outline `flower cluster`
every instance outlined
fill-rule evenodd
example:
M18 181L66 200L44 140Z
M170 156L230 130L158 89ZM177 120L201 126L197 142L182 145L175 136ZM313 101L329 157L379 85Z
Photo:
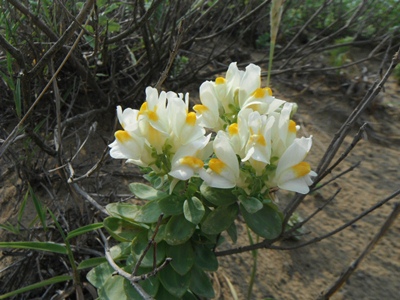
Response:
M110 145L111 149L110 153L113 158L125 159L129 162L144 167L149 167L159 176L170 181L170 191L180 181L185 181L198 175L208 186L225 189L239 187L248 194L261 193L276 187L300 193L308 193L314 173L305 159L312 145L312 137L295 137L299 127L291 118L297 109L296 104L273 98L271 88L261 86L261 68L253 64L248 65L245 71L239 70L236 63L231 63L225 78L219 77L214 81L206 81L200 87L200 103L193 107L194 112L189 110L189 102L188 95L165 92L158 93L156 89L150 87L146 88L146 100L139 110L117 108L118 119L123 129L115 133L115 141ZM207 134L210 130L215 133Z

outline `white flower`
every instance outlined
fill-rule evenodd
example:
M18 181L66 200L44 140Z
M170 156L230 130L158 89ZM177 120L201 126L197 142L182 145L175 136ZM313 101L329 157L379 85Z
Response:
M168 131L169 127L167 109L166 105L167 93L162 92L158 96L158 92L155 88L147 87L146 90L146 101L142 105L139 111L138 116L138 125L142 136L145 137L149 144L155 148L159 154L162 153L162 147L164 146L165 142L169 135Z
M217 158L210 159L207 172L200 174L201 177L208 186L218 188L231 188L235 187L239 180L240 173L239 172L239 165L238 160L234 151L229 141L229 139L226 133L222 131L219 131L213 143L214 152Z
M295 139L293 143L288 147L279 160L276 171L275 180L274 180L279 188L304 194L309 193L309 186L313 182L311 178L318 175L313 171L308 163L304 161L312 145L312 137L306 138L303 137Z
M210 128L217 130L221 127L221 121L219 115L219 108L220 104L218 99L216 96L214 86L212 82L206 80L200 87L200 96L201 104L194 105L193 109L196 111L199 116L200 124L205 127Z
M124 130L120 130L115 133L115 141L108 146L111 147L110 154L112 158L119 159L127 159L140 160L143 151L145 139L132 133Z
M248 113L248 117L247 120L243 118L238 119L244 125L240 127L242 131L246 130L248 138L244 150L246 154L242 161L244 162L249 160L250 164L256 171L256 175L261 175L265 167L270 163L271 151L271 129L274 123L275 119L274 117L269 117L268 119L266 115L260 115L257 111Z
M290 118L294 105L293 103L286 102L281 109L280 113L275 112L270 115L273 116L278 120L274 123L272 130L272 139L274 142L272 146L273 157L280 157L285 151L293 142L296 137L296 134L300 127L292 120Z
M170 126L170 136L168 142L172 147L172 151L175 152L180 146L188 144L204 136L205 132L204 128L200 126L195 113L193 112L188 112L188 105L189 103L188 94L186 94L185 101L181 98L176 97L168 98L168 105L167 109L169 122Z
M203 168L204 164L203 159L210 154L207 150L206 146L208 145L211 135L204 136L186 145L180 147L173 157L171 161L171 170L168 174L180 180L187 180L192 177L196 173L201 173L206 171Z
M262 114L268 114L277 110L285 101L277 99L272 96L271 88L261 88L261 71L260 67L253 64L249 64L244 71L239 70L236 63L231 63L229 67L225 78L221 77L217 77L215 82L207 81L202 84L200 88L200 99L202 104L195 105L194 109L197 113L203 126L213 129L215 131L221 130L225 124L229 125L235 122L239 111L242 109L249 108Z

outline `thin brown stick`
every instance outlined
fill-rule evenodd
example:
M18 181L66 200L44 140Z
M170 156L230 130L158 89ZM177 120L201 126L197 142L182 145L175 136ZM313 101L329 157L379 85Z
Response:
M356 260L355 260L344 270L336 281L332 285L319 295L317 299L322 300L326 300L333 296L350 277L354 272L363 260L371 251L378 242L386 233L394 221L400 213L400 203L395 203L394 208L383 224L380 229L374 237L368 244Z
M342 231L358 221L373 211L380 207L400 194L400 188L393 193L387 197L380 201L351 220L347 222L343 225L332 231L326 234L296 245L288 247L286 246L274 246L273 244L277 241L282 240L282 236L272 240L265 240L259 243L251 245L236 248L223 251L215 252L215 256L224 256L241 253L263 248L269 249L282 250L292 250L300 248L319 242L336 234Z
M15 126L13 130L8 136L0 148L0 158L2 155L13 141L15 137L21 129L24 123L28 117L47 91L52 83L57 77L72 53L77 46L80 40L83 35L84 31L81 31L68 53L56 71L31 106L16 126Z
M117 272L117 274L127 279L140 295L146 300L153 300L153 298L146 293L143 289L137 282L145 280L148 278L155 275L162 269L170 263L172 259L167 257L164 262L160 266L148 273L139 276L135 276L125 271L116 264L112 257L110 252L110 248L108 244L108 239L104 235L100 229L99 231L100 235L104 244L106 258L111 267Z

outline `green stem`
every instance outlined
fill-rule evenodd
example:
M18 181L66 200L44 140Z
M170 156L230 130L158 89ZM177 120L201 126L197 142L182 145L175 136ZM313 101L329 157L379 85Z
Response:
M267 82L266 86L269 87L270 81L270 77L272 68L273 56L274 56L275 42L272 42L271 40L270 47L269 58L268 69Z
M257 263L258 253L258 249L254 250L252 250L253 262L253 264L250 277L249 285L247 294L247 298L248 300L252 299L252 293L255 280L255 278L257 271ZM254 243L251 233L248 227L247 228L247 232L249 239L251 245L255 244ZM257 236L256 241L257 244L259 241L259 236Z
M56 226L62 237L65 244L67 250L67 254L72 270L72 275L75 287L77 288L77 293L79 293L81 289L81 287L80 289L81 283L80 279L79 272L75 263L74 257L73 254L69 241L64 233L62 228L54 214L52 213L50 209L48 209L48 211L52 218Z

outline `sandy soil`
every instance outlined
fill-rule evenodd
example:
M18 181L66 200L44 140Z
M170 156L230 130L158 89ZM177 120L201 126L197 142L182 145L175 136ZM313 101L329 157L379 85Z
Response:
M280 245L290 247L330 232L359 215L362 212L400 188L400 144L398 139L400 131L399 120L400 88L391 77L386 86L386 92L382 93L375 107L363 116L362 121L370 123L370 129L344 162L332 173L333 177L361 160L361 165L335 182L308 196L298 209L299 214L305 218L323 204L341 187L341 192L326 208L305 225L306 235L302 236L299 241L286 241ZM253 295L253 299L264 299L268 297L275 299L316 299L320 293L336 281L340 275L361 253L380 228L392 210L395 203L400 201L397 197L343 231L330 238L303 248L285 251L271 250L259 250L256 282ZM277 97L298 102L299 110L295 118L302 127L301 134L314 136L313 146L309 159L313 167L317 165L332 138L350 112L358 97L347 97L324 85L312 88L301 95L282 85L278 85L275 89ZM367 299L371 300L396 299L400 296L400 220L397 218L387 233L364 260L346 283L331 299L341 300L350 299ZM221 265L235 287L240 299L245 299L253 260L250 252L221 259ZM221 299L231 299L224 277L219 276L225 295ZM238 244L248 244L245 228L241 227L242 236ZM356 132L356 127L353 134L346 138L343 149L351 143ZM282 195L280 200L290 199L290 195Z

